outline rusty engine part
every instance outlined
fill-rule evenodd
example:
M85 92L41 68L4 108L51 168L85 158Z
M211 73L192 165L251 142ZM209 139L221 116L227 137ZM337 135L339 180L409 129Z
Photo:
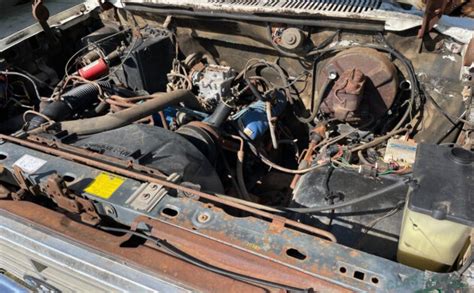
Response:
M306 39L305 33L301 30L297 28L287 28L282 31L280 36L278 45L279 45L283 48L289 51L300 51L302 50L304 45L305 45Z
M463 65L468 67L473 66L474 62L474 38L472 38L469 43L466 49L466 50L463 61Z
M162 174L159 170L139 165L125 164L123 160L89 151L82 148L65 145L59 142L52 143L50 140L35 136L31 136L26 140L3 135L0 135L0 139L39 151L50 155L63 157L71 162L75 161L84 165L108 171L131 179L155 183L182 192L190 197L201 198L218 204L222 204L241 209L253 214L274 220L277 226L288 226L303 230L330 240L336 242L336 238L329 232L313 227L307 226L297 222L285 219L267 212L263 211L217 197L213 195L182 185L167 181L162 175L157 178L156 174ZM41 192L34 185L23 188L34 194ZM120 163L121 160L122 166L115 166L104 162L112 162L116 164ZM48 179L56 180L58 177L54 175ZM56 149L47 145L55 144ZM21 175L22 182L26 179ZM21 182L20 186L25 184Z
M324 138L327 130L326 125L322 124L318 124L311 132L310 137L310 142L306 151L305 155L303 159L299 165L299 169L303 169L311 166L313 159L313 155L315 150L318 145ZM290 185L290 188L294 189L301 176L300 174L296 174L293 179Z
M387 56L373 49L367 48L352 48L341 52L328 61L321 71L318 87L320 90L324 79L328 79L330 75L336 73L338 78L331 90L322 103L321 108L323 112L331 114L331 117L344 121L357 118L366 122L372 120L376 120L383 116L392 105L396 97L398 90L398 81L397 70Z
M184 102L193 103L197 103L195 96L191 93L185 90L168 93L158 94L160 98L150 99L146 102L116 113L109 115L92 118L81 120L75 120L63 122L58 125L60 129L79 134L91 134L113 129L123 126L125 126L133 122L148 116L160 110L166 106L175 103Z
M424 14L422 26L418 32L418 38L423 38L436 24L442 16L445 11L446 11L448 3L455 1L443 0L439 1L427 0Z
M468 17L474 18L474 0L469 0L466 4L462 6L462 14Z
M184 261L235 280L283 290L332 290L345 289L359 291L412 290L427 287L427 274L396 262L402 216L408 189L418 144L426 140L469 146L471 112L472 46L439 30L430 32L441 46L419 52L417 31L422 15L411 15L416 26L395 33L383 30L384 24L379 18L366 22L364 18L321 20L272 15L261 21L258 13L247 19L240 9L288 9L319 6L307 1L243 1L208 1L217 4L215 11L236 5L229 18L196 9L177 13L149 5L162 0L121 0L125 6L99 12L101 17L92 17L84 27L71 26L68 32L52 26L59 41L69 33L78 40L60 61L46 58L46 70L63 79L48 83L29 68L44 67L40 62L22 63L6 54L0 66L1 113L13 113L22 120L12 136L0 134L0 203L27 201L65 214L109 233L131 234L129 251L143 251L143 243ZM463 251L455 251L455 257L442 281L459 276L464 265ZM441 116L453 125L426 128L426 121L435 121ZM365 15L385 7L385 1L364 9ZM358 5L352 4L337 13L357 13ZM42 0L35 4L41 13ZM393 21L384 26L401 25ZM416 276L415 282L404 276ZM432 24L425 22L422 31Z
M351 120L355 114L355 113L359 108L359 106L362 101L364 93L364 89L366 78L364 74L359 69L349 69L344 71L335 84L332 90L322 103L321 110L325 113L331 114L335 118L341 121Z
M36 19L43 29L51 45L57 45L59 42L53 31L47 22L50 16L50 12L49 11L46 7L43 2L43 0L34 0L32 3L32 13L34 18Z

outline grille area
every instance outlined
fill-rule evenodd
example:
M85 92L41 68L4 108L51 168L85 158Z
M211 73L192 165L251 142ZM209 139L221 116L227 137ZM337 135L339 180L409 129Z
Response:
M256 8L260 7L265 8L270 8L293 9L304 10L314 12L337 12L360 13L374 10L379 8L381 4L381 0L208 0L208 4L229 5L235 5L252 7Z

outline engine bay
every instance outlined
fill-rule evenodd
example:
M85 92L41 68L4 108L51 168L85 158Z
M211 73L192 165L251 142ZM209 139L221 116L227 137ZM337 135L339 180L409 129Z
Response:
M418 30L386 31L376 23L352 25L330 20L317 24L299 24L279 18L274 21L264 21L163 13L163 8L141 4L125 9L104 5L87 19L65 29L37 35L0 53L0 140L0 197L2 201L27 201L67 214L72 218L108 232L139 231L148 237L155 236L148 219L161 218L170 221L183 214L193 219L185 223L192 233L210 230L211 224L219 225L219 232L235 237L246 234L231 225L245 221L262 235L273 228L252 220L279 219L301 234L310 234L317 239L383 259L396 272L401 266L449 275L465 271L472 261L472 245L474 172L473 135L474 110L472 97L474 42L466 43L434 30L419 39ZM365 264L352 265L341 257L344 264L332 269L368 286L379 286L384 277L368 269L355 269ZM313 242L303 236L295 236L294 248L282 248L292 260L304 260L312 254L306 250ZM214 208L213 213L202 211L206 206Z

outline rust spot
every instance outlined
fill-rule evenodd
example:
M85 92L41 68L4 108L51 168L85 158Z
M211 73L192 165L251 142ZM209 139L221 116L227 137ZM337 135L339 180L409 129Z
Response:
M66 227L66 228L70 226L71 222L71 220L70 219L66 217L62 217L60 220L59 224L64 227Z
M356 258L354 257L358 257L360 256L360 252L359 252L355 250L351 250L350 255L350 256Z

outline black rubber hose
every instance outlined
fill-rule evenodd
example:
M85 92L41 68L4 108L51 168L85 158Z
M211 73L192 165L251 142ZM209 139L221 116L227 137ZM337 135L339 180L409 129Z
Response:
M243 171L244 159L244 152L240 149L238 152L237 158L238 156L237 165L237 173L236 173L239 186L244 200L251 201L253 200L250 196L246 187Z
M172 104L176 104L181 102L186 103L190 106L197 107L199 104L196 97L189 90L179 90L168 93L158 93L150 96L154 97L143 103L135 105L136 106L112 114L91 118L61 122L58 124L60 129L79 135L85 135L97 133L118 128L127 125L145 117L153 114Z
M312 123L317 116L318 113L321 105L323 101L326 96L326 94L331 85L333 80L328 78L323 84L321 89L316 96L315 92L317 91L316 86L317 88L316 82L316 78L314 77L317 73L313 73L313 85L311 100L313 104L313 106L310 113L308 117L304 117L296 116L297 119L302 123Z
M214 127L218 128L226 121L232 110L232 108L227 104L225 102L221 101L217 106L213 113L204 121L206 122Z
M45 106L40 113L54 121L63 121L70 118L77 113L81 113L98 101L99 90L97 85L87 83L89 84L83 84L73 88L62 95L61 100L55 101ZM34 115L28 121L27 130L32 130L37 128L48 120L44 116ZM126 95L127 93L119 90L107 81L96 82L103 90L110 93Z

